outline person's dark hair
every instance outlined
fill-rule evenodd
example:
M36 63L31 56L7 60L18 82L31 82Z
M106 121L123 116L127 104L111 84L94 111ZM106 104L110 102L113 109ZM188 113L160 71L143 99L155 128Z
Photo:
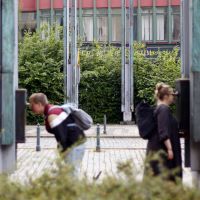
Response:
M40 103L45 106L47 103L48 105L48 100L46 95L43 93L36 93L32 94L29 98L30 105L32 103L38 104L39 103Z
M171 87L168 85L164 83L157 83L156 85L155 94L155 98L161 100L165 99L164 98L164 96L168 95L173 94L173 90L172 87Z

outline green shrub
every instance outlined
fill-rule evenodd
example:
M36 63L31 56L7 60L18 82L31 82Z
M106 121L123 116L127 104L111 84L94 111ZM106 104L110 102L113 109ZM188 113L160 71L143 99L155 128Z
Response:
M180 60L178 56L179 51L176 47L173 51L164 51L152 52L152 55L148 58L147 59L143 48L137 51L135 51L134 56L134 67L135 71L134 75L135 85L135 98L136 102L137 102L142 99L146 99L149 103L153 104L154 102L154 98L153 96L155 88L156 83L161 82L163 82L172 86L173 88L175 85L175 80L179 78L181 73L180 70Z
M103 120L103 115L107 114L109 123L118 123L122 120L121 109L121 52L119 48L101 46L95 43L94 46L88 50L82 50L80 56L80 62L82 73L80 87L80 106L89 112L93 117L95 122L101 123ZM164 82L173 86L174 86L176 79L180 77L180 60L178 57L178 49L174 49L173 51L152 52L148 58L146 54L144 44L134 44L134 100L135 104L141 100L145 99L152 104L154 103L154 91L156 83L160 82Z
M48 97L51 103L59 104L59 103L63 102L64 96L63 88L64 80L63 82L64 77L63 72L63 44L62 40L56 38L55 33L52 28L50 33L46 37L46 39L42 39L41 34L47 35L46 29L42 29L42 30L32 34L28 32L26 33L23 41L19 43L19 86L22 88L26 88L28 92L28 96L35 92L41 92L45 93ZM28 123L35 123L38 118L32 115L31 112L28 112Z
M80 92L80 106L84 109L88 111L93 117L94 121L101 123L103 122L103 115L106 114L109 122L112 123L118 123L121 119L121 113L120 109L121 105L120 102L121 98L120 93L121 95L120 68L120 50L113 47L101 47L97 44L96 44L90 51L86 50L81 51L80 57L80 61L82 74L81 73Z
M108 123L118 123L122 120L121 105L121 52L120 48L109 46L102 46L95 42L93 45L87 48L82 48L80 51L81 80L79 88L79 101L80 107L90 113L94 119L94 122L103 123L103 115L106 114L108 119ZM63 40L58 39L57 35L52 28L49 35L46 33L46 39L41 39L41 32L45 33L45 29L33 34L27 33L24 39L19 45L19 86L28 90L28 95L34 92L43 92L47 95L51 103L62 104L64 100L64 96L63 85L64 81L63 70ZM144 98L151 103L154 103L153 94L156 83L161 81L169 84L173 86L176 79L180 77L180 60L178 57L178 49L174 49L173 51L152 52L150 56L147 57L144 45L136 43L134 46L134 100L135 105L139 101ZM28 123L36 123L37 118L28 111Z

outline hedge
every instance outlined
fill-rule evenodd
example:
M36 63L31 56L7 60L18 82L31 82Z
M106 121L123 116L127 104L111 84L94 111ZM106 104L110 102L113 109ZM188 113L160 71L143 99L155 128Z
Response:
M108 123L118 123L122 120L121 105L121 52L120 48L94 43L92 46L84 48L80 48L80 57L81 79L79 87L79 106L91 114L94 119L94 122L103 123L103 114L107 114ZM41 38L41 30L33 34L27 33L19 46L19 81L20 87L28 89L28 95L34 92L42 92L46 93L51 103L59 104L63 104L64 95L63 84L64 80L63 71L63 41L57 37L54 30L52 29L49 36L45 40ZM152 104L154 103L153 94L156 83L161 81L169 84L173 86L176 79L180 77L180 60L178 56L179 51L176 47L173 51L165 51L151 52L150 56L146 54L145 45L136 43L134 46L134 100L135 105L139 101L144 98ZM28 111L28 123L36 123L37 118L36 118Z

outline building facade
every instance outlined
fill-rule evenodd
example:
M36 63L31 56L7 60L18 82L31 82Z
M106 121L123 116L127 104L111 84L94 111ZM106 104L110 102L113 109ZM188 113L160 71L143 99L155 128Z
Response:
M134 19L134 40L144 42L148 45L177 45L180 41L180 0L134 0L134 7L133 11ZM77 0L78 30L79 37L86 43L90 43L93 41L97 41L107 43L120 43L122 34L121 21L121 0ZM54 24L58 24L62 26L63 22L63 0L20 0L19 31L21 36L23 36L25 30L35 31L36 29L44 24L48 24L49 27ZM129 0L127 0L127 9L129 5ZM129 19L127 18L127 24Z

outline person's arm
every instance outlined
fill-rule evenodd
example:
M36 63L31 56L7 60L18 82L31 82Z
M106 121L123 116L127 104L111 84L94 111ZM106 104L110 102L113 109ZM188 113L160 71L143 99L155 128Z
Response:
M157 116L158 129L159 139L162 143L163 142L166 147L168 156L168 159L172 160L174 156L173 153L171 142L169 137L170 125L170 111L168 107L164 106L162 106L161 108L160 106Z
M54 114L50 114L48 117L48 122L51 128L52 129L57 141L59 142L57 143L60 143L64 151L66 149L67 145L67 136L66 129L64 127L63 123L67 117L65 113L63 111L62 113L58 115Z
M165 145L167 149L168 159L171 160L175 157L174 156L171 143L170 139L166 139L164 142Z

